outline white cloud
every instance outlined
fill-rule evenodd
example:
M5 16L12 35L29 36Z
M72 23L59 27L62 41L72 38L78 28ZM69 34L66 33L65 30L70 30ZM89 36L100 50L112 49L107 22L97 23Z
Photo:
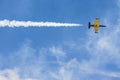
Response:
M52 56L56 57L56 62L60 64L63 64L65 58L67 53L60 47L57 47L53 46L49 48L49 50L51 54L49 55L54 55Z
M19 78L18 71L16 69L12 70L11 69L8 69L0 71L0 80L19 80Z
M71 61L65 62L66 61L59 59L61 58L65 59L67 54L62 47L57 46L45 48L42 48L38 50L33 48L27 43L28 44L25 44L17 51L13 54L12 53L12 57L10 57L10 64L11 62L11 61L15 63L15 65L11 64L14 68L16 65L17 69L9 69L1 70L0 73L0 80L2 79L3 80L40 80L38 79L45 80L83 80L92 79L91 76L95 75L106 76L101 79L105 79L107 76L110 80L110 77L116 77L118 78L120 73L118 71L118 73L113 71L113 72L103 70L98 67L98 66L102 67L99 65L101 62L100 58L98 61L97 58L93 58L98 54L95 53L94 52L92 56L90 56L91 58L89 61L84 59L85 60L79 61L78 62L77 58L73 58L69 60ZM64 64L57 63L61 65L54 66L56 65L49 63L52 62L48 59L51 55L54 55L51 57L59 58L56 60L63 62ZM105 56L100 54L96 57L101 57ZM102 47L101 49L97 49L97 48L95 49L101 51ZM96 44L98 45L102 46L100 44ZM16 62L19 62L17 65ZM106 41L106 38L105 40L102 41ZM16 59L17 61L14 60ZM107 45L106 43L105 45ZM49 54L50 56L48 56Z
M28 77L30 78L21 78L20 76L19 69L15 68L13 69L9 69L1 70L0 73L0 80L37 80L39 79L32 78Z
M49 49L51 53L57 57L65 57L66 55L66 53L61 49L63 48L52 46L54 47L50 47Z

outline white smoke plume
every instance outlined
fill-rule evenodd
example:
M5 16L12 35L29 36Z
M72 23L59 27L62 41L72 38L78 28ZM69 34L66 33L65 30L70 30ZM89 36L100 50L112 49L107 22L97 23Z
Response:
M39 22L25 21L19 21L13 20L11 21L6 19L4 20L0 20L0 27L69 27L78 26L82 26L82 24L68 23L64 23L50 22Z

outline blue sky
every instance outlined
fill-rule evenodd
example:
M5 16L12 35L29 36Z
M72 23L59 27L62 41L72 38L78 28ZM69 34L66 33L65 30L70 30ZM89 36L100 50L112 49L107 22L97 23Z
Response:
M14 28L4 27L6 28L0 28L0 80L97 80L120 80L120 44L119 40L120 30L120 14L119 16L120 10L120 0L90 0L92 1L84 0L18 0L20 1L14 0L0 0L0 20L6 19L10 20L33 21L43 21L73 23L83 24L83 26L77 27L67 27L51 28L45 27L39 28L35 27L25 28L24 27ZM97 16L100 20L100 23L107 25L107 28L100 28L98 34L95 34L92 28L89 31L87 25L90 20L92 24Z

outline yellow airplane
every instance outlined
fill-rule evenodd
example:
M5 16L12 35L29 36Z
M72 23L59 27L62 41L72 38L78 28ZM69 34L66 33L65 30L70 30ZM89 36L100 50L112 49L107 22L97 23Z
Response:
M98 33L99 26L100 27L107 27L104 25L99 25L99 19L97 17L93 25L92 26L90 22L88 23L88 27L90 30L90 27L94 27L94 32L97 33Z

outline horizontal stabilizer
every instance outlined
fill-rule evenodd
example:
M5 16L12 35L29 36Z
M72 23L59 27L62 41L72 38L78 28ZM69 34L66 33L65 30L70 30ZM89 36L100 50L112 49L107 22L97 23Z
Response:
M89 28L94 26L95 25L91 25L90 21L88 24L88 28L91 29Z

